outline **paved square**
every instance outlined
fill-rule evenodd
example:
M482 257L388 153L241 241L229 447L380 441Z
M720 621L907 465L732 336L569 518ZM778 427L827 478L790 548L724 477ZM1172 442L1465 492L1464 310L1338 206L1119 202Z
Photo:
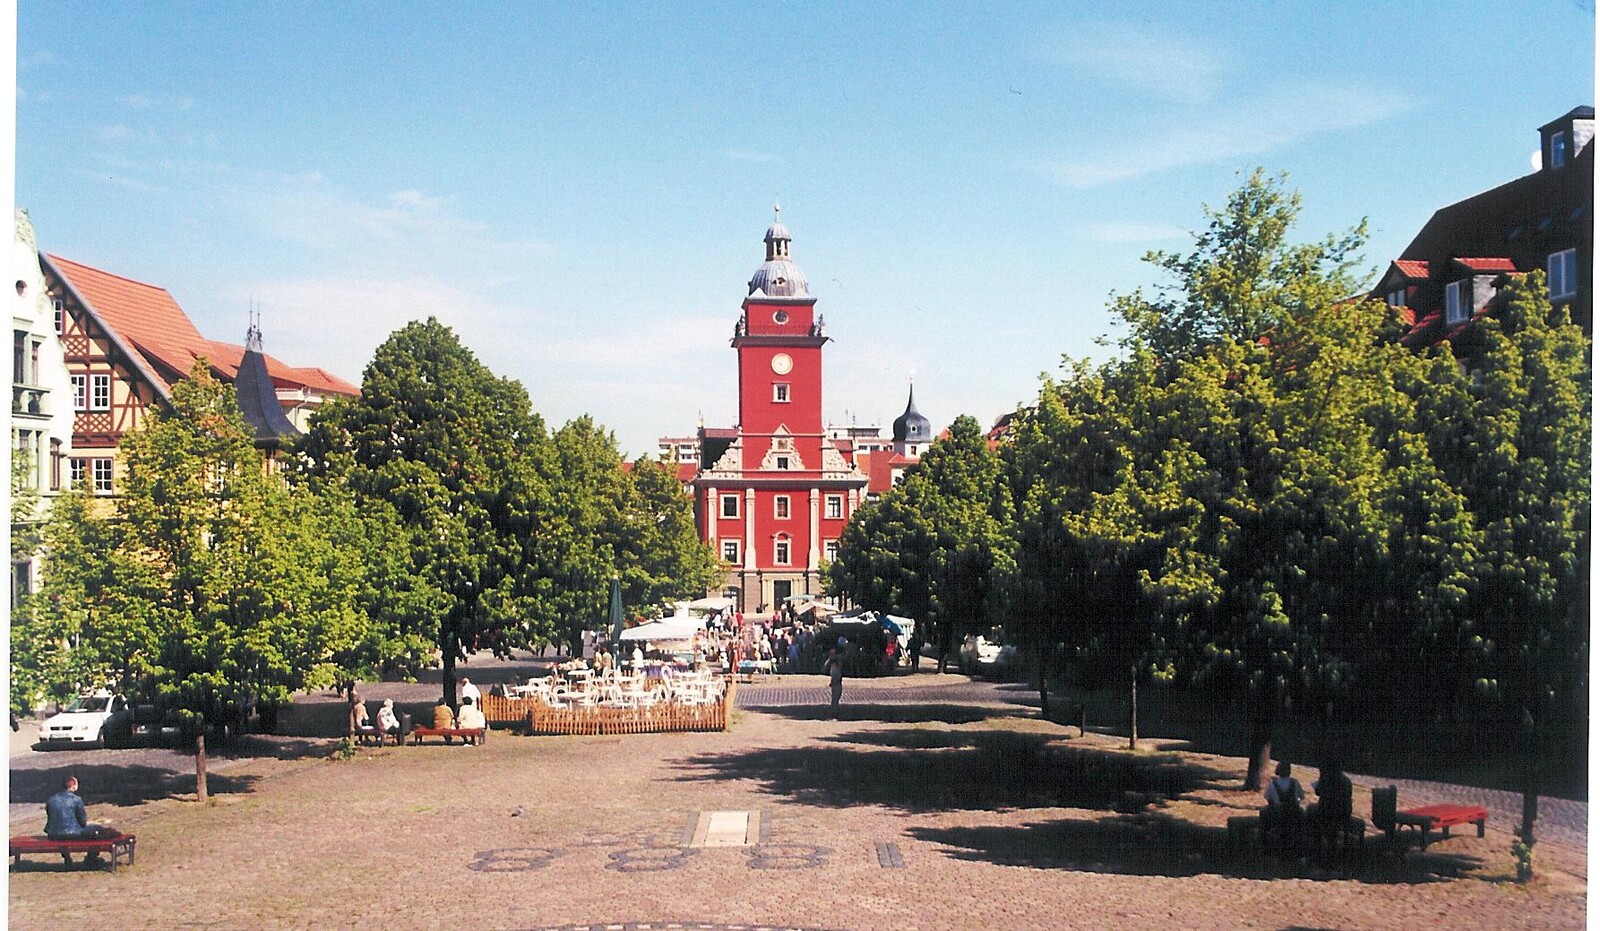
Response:
M140 835L138 865L115 875L28 865L10 875L10 923L16 928L636 928L770 927L811 929L1244 928L1583 927L1586 892L1583 850L1549 841L1540 846L1541 879L1530 888L1490 879L1511 874L1509 819L1492 816L1484 840L1467 833L1348 878L1309 867L1228 858L1225 819L1255 809L1256 796L1235 790L1243 762L1197 754L1122 754L1106 736L1081 739L1014 706L923 702L910 692L907 704L849 704L841 721L805 704L741 711L728 733L607 737L500 737L477 749L440 745L364 750L347 762L326 761L284 740L285 759L265 754L224 761L208 808L163 795L181 780L121 796L121 806L93 800L109 781L134 779L138 766L90 764L98 754L40 754L39 772L12 772L41 784L70 768L84 777L93 814ZM1104 788L1143 779L1149 804L1123 813L1123 794ZM36 806L13 810L13 833L40 828ZM1365 814L1370 794L1358 784L1355 810Z

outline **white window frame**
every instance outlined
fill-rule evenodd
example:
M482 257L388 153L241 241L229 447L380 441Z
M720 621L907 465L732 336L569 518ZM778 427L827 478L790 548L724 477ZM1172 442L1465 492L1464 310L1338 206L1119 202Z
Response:
M1568 133L1564 131L1559 131L1552 134L1550 138L1549 163L1552 169L1564 168L1570 159L1570 145Z
M824 543L824 559L831 563L837 561L839 549L839 541L835 539L833 540L826 540Z
M65 312L64 301L60 299L56 299L52 301L54 317L55 332L59 335L64 334Z
M740 544L738 540L727 539L722 541L721 552L723 561L730 564L737 564L741 561L739 552Z
M93 489L96 494L112 494L114 485L113 460L108 457L97 457L90 460L93 485Z
M825 499L825 518L830 520L843 519L843 495L828 495Z
M1386 296L1386 301L1389 306L1394 307L1403 307L1407 306L1408 289L1403 286L1397 289L1391 290Z
M773 383L773 403L790 403L790 383Z
M790 496L786 495L776 495L774 498L774 518L778 520L786 520L790 519L792 513Z
M1447 284L1445 291L1446 324L1456 324L1465 322L1471 318L1470 300L1471 288L1471 279L1462 279Z
M791 551L791 540L786 536L780 536L774 540L774 565L781 566L786 566L790 565Z
M790 457L785 455L780 455L775 458L776 468L780 470L788 470L790 467Z
M73 410L79 412L87 410L88 392L88 382L87 375L79 373L69 375L71 385Z
M735 494L724 494L720 496L721 500L719 514L724 519L737 519L739 516L739 495ZM730 502L732 506L730 510Z
M69 486L73 488L83 488L88 478L88 459L81 457L69 457Z
M91 374L90 380L89 409L93 411L108 411L111 406L111 374Z
M1577 293L1577 253L1575 248L1550 254L1547 259L1547 271L1549 295L1550 300L1560 300L1575 297Z

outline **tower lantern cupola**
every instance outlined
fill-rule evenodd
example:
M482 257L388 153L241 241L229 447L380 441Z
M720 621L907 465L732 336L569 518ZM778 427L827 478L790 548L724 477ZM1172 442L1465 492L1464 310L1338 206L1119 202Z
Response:
M808 284L804 274L793 262L790 255L791 239L789 231L779 218L780 208L774 205L774 220L763 237L766 246L765 261L756 271L749 283L749 294L770 297L805 297L809 295Z

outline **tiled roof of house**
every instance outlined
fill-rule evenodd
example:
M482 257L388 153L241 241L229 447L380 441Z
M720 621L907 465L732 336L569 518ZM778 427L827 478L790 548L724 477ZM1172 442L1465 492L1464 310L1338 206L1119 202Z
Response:
M908 468L915 464L918 460L889 451L866 451L857 453L855 459L857 468L868 476L867 494L872 495L880 495L893 487L895 470Z
M1453 261L1472 271L1481 273L1498 272L1515 272L1519 270L1510 259L1501 257L1455 257Z
M101 320L145 359L161 382L162 390L170 390L172 384L188 373L194 358L193 348L205 345L206 341L166 289L110 273L51 254L49 259Z
M196 358L205 356L216 374L230 381L235 379L246 347L205 339L167 290L53 255L47 258L102 322L143 358L166 391L189 372ZM293 367L263 353L268 374L276 388L305 388L322 393L354 396L360 393L359 387L315 367Z
M1429 265L1427 261L1401 259L1396 261L1392 264L1409 278L1427 278L1429 274Z

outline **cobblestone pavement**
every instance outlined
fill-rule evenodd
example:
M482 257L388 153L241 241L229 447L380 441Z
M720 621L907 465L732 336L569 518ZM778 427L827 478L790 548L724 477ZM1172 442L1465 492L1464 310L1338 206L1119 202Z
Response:
M66 767L89 771L91 813L137 829L138 865L113 875L30 861L10 874L9 921L17 928L489 928L642 931L788 929L1190 928L1405 928L1465 922L1488 928L1582 928L1586 901L1586 852L1551 839L1541 852L1539 881L1525 888L1510 884L1509 825L1497 817L1484 840L1470 832L1397 859L1373 852L1352 874L1228 853L1226 818L1254 810L1259 798L1237 790L1243 761L1197 753L1125 753L1113 736L1077 733L1036 719L1000 685L918 678L848 683L840 721L831 719L820 677L747 687L728 733L530 739L496 732L484 747L442 746L366 749L347 761L324 760L332 742L277 739L231 757L213 780L213 803L203 808L171 794L187 758L156 751L114 751L13 757L12 784ZM36 807L12 817L12 832L37 831L43 819ZM397 687L402 696L437 692L425 684ZM1358 786L1357 811L1371 803Z

